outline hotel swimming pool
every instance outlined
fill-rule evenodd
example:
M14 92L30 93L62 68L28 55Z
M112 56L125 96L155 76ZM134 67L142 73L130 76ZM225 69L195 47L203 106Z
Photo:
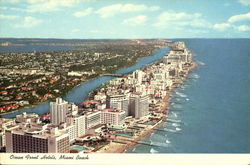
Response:
M75 145L71 147L73 149L83 151L83 150L87 150L87 148L82 146Z
M114 135L119 136L131 138L134 136L131 134L125 134L117 133Z

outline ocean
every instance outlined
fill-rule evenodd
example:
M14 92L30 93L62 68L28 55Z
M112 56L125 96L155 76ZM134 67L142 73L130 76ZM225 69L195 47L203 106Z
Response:
M139 144L127 151L129 153L250 153L250 39L179 39L185 42L187 46L194 54L194 59L199 65L196 69L191 72L188 79L184 82L182 86L174 91L171 101L169 115L167 120L160 129L165 131L157 131L147 137L143 140L153 145L152 146L142 145Z

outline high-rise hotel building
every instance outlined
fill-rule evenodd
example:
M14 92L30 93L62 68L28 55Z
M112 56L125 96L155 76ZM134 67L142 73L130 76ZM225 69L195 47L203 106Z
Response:
M77 137L81 137L81 136L85 135L86 128L86 124L85 120L86 116L84 115L74 115L72 116L68 116L66 120L67 120L67 124L71 125L75 125L76 129Z
M94 110L96 111L88 112L84 115L86 115L85 122L85 128L88 129L93 127L101 123L101 112L98 110Z
M149 96L147 95L135 94L131 94L133 95L108 95L106 101L107 109L116 109L125 111L125 116L132 116L136 118L139 118L147 115L149 111Z
M14 120L12 119L10 119L0 118L0 149L1 149L6 146L6 138L5 133L6 129L10 128L8 127L14 124Z
M69 136L67 132L65 131L58 130L58 128L45 129L43 126L41 129L35 128L19 128L12 130L6 130L6 152L9 153L68 153L69 151Z
M106 101L106 108L109 109L116 109L125 111L125 115L128 116L129 114L129 95L108 95Z
M70 104L67 104L69 103L63 100L61 99L63 98L58 98L57 97L56 102L51 102L50 105L51 122L51 123L55 125L59 125L61 123L66 122L66 118L67 114L69 111Z
M125 111L119 110L107 109L105 109L101 111L101 123L104 124L119 125L121 125L125 123L125 118L126 116Z
M130 102L129 115L134 117L136 118L140 118L145 116L148 115L149 111L149 96L147 95L141 95L143 96L134 94L130 96Z

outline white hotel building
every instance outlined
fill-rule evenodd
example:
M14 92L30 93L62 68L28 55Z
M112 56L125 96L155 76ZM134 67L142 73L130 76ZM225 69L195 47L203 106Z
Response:
M101 115L101 111L97 110L92 112L88 112L84 115L86 115L85 124L85 128L88 129L93 127L101 123L101 119L100 121Z
M50 105L51 122L52 124L59 125L61 123L66 122L66 117L69 110L70 103L69 105L68 102L67 102L61 99L63 98L58 98L57 97L56 102L51 102Z
M121 125L125 123L125 118L126 116L125 111L119 110L109 109L105 109L101 111L101 123L104 124L119 125Z
M53 128L49 128L45 126L34 125L34 127L26 126L23 127L21 126L15 129L10 130L6 130L6 152L9 153L68 153L70 144L69 138L69 134L64 130L59 130L57 127Z

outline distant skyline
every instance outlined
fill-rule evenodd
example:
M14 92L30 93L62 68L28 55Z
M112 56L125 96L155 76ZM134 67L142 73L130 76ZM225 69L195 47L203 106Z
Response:
M76 39L129 39L166 38L250 38L250 0L212 0L208 1L194 0L115 0L0 0L0 38L53 38Z

